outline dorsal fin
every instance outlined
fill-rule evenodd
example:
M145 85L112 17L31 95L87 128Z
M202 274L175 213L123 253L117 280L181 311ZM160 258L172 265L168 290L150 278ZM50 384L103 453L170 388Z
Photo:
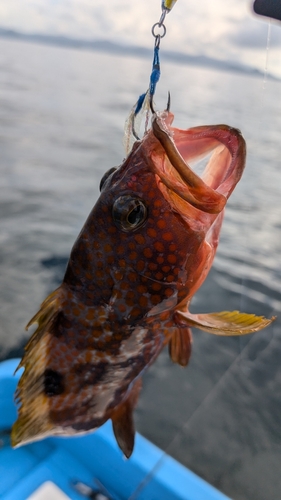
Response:
M47 330L49 325L53 321L60 310L61 306L61 287L59 287L48 296L43 302L40 307L39 311L34 315L24 329L28 330L30 326L37 322L38 326L36 330L31 337L25 347L25 353L17 369L25 366L30 357L30 353L34 347L39 341L42 336Z
M47 358L48 342L50 335L50 330L61 308L62 295L61 294L61 286L45 299L36 315L31 319L26 328L36 322L38 326L25 348L25 353L17 369L24 367L25 369L18 384L16 392L16 400L20 405L18 411L18 419L13 426L11 436L12 446L17 446L29 441L36 439L40 436L51 434L54 425L49 421L48 400L44 393L44 372L47 365Z
M188 364L190 357L191 353L192 341L192 333L190 327L186 327L180 328L179 326L174 332L170 340L169 345L169 352L171 359L174 363L178 363L180 366L184 367Z
M114 434L118 444L120 448L123 452L127 459L133 453L135 432L133 418L133 410L136 405L138 397L142 384L141 379L138 379L135 383L128 396L126 400L121 403L114 411L112 416L111 416Z

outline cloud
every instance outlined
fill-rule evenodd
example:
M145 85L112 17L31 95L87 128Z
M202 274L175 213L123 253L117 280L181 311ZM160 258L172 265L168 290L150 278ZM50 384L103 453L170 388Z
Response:
M238 24L233 31L229 36L229 41L237 46L242 48L257 49L263 49L267 46L268 30L268 22L262 20L250 19L245 19L243 22ZM270 24L270 38L269 43L270 47L281 47L281 26L274 25Z
M145 0L141 2L134 0L69 0L2 0L0 4L0 18L2 27L32 33L60 35L85 39L100 39L153 48L154 41L151 32L152 25L159 20L161 12L161 0ZM220 59L239 60L250 65L254 62L260 67L264 64L263 54L266 47L267 35L267 23L252 13L252 0L214 0L202 2L190 2L180 0L166 18L167 35L161 43L161 49L209 56ZM272 50L281 46L281 28L272 25L271 42ZM277 68L277 52L274 60Z

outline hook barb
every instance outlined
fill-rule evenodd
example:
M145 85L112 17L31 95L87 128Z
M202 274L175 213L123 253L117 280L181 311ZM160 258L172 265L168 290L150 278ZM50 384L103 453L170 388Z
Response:
M170 91L168 91L168 95L167 106L165 111L168 112L170 111L171 102L171 98Z

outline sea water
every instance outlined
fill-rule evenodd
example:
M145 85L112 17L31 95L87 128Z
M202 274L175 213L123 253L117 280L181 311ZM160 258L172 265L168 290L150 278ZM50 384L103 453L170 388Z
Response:
M229 200L216 259L209 277L192 302L192 311L205 312L237 309L265 316L277 315L278 319L267 330L242 338L220 338L194 330L193 354L188 366L185 370L171 363L165 350L144 377L144 386L135 416L137 430L235 500L275 500L281 496L280 464L281 460L281 293L281 170L280 166L281 104L281 82L240 74L175 64L167 61L163 52L162 73L155 100L158 110L166 107L167 91L171 92L175 125L181 128L221 123L240 128L247 142L247 166L242 179ZM72 245L98 196L99 181L105 171L121 163L124 156L122 142L124 122L138 96L146 90L151 68L151 60L54 47L0 39L0 300L0 358L20 356L28 335L23 328L46 296L60 283Z

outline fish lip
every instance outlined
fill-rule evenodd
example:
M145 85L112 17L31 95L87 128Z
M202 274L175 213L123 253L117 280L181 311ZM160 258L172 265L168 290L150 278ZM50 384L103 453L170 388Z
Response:
M216 125L196 127L185 130L181 130L171 126L173 119L172 113L166 111L162 113L155 113L152 119L152 135L162 147L162 158L159 162L159 148L155 151L151 150L151 158L154 170L159 177L161 182L170 192L172 191L190 205L201 212L212 214L219 214L223 209L232 191L241 177L245 166L246 150L245 142L239 130L225 125ZM214 151L201 177L193 171L188 161ZM163 152L166 158L163 159Z

